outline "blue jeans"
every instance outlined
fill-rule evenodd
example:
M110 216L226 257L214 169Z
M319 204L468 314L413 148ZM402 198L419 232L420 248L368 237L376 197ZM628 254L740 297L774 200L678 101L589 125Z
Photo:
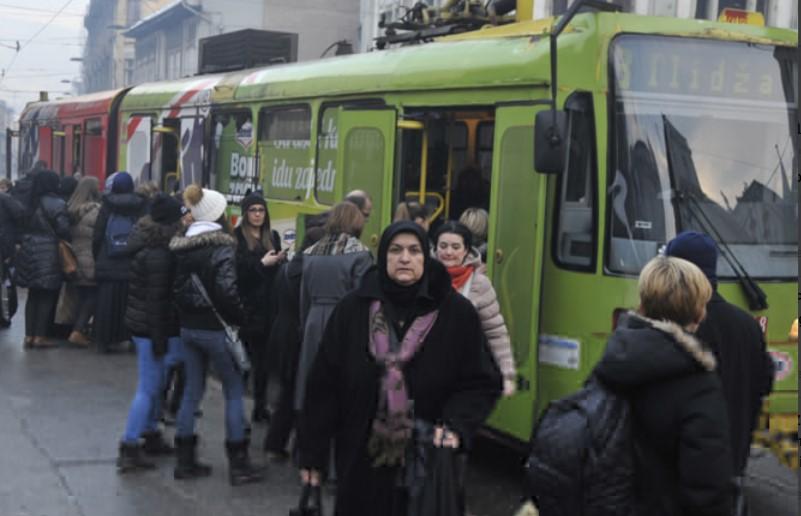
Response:
M136 346L138 358L138 383L137 390L131 405L123 441L127 443L136 443L145 431L158 431L158 422L161 415L161 409L162 401L161 397L165 376L165 363L170 355L177 353L181 347L180 337L172 337L168 339L168 353L162 357L156 357L153 353L153 345L150 339L139 337L133 337L132 339Z
M194 434L195 420L195 413L204 395L207 371L210 361L222 381L225 400L226 438L230 441L244 441L244 406L243 402L244 388L242 376L237 369L226 347L225 334L222 330L218 331L181 328L181 336L184 346L186 385L176 422L176 437L188 437Z

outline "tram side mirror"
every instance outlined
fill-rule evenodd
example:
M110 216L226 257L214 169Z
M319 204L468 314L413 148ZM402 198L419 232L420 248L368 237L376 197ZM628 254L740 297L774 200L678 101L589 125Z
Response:
M534 170L543 174L559 174L563 171L565 164L567 144L566 138L567 130L567 113L560 110L554 113L550 110L543 110L536 114L534 131Z

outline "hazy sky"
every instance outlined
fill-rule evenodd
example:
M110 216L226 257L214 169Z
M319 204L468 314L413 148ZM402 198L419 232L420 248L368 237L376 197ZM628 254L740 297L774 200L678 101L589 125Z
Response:
M0 0L0 69L5 71L5 77L0 78L0 98L16 110L16 119L26 102L38 99L39 90L49 90L51 100L71 91L71 85L63 83L80 77L80 62L71 62L70 57L80 57L85 36L83 17L91 0ZM22 47L19 53L12 49L18 39ZM42 32L36 35L63 7L63 12L54 18ZM29 44L24 44L33 37Z

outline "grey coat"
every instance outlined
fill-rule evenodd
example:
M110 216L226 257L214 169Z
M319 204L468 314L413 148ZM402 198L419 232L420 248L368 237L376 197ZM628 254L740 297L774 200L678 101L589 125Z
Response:
M345 250L345 254L323 255L304 254L300 298L301 327L303 334L296 380L295 405L296 410L301 410L305 394L306 381L318 351L327 322L337 303L349 292L358 286L361 278L374 261L369 251L354 238L356 242Z
M90 202L80 206L75 213L71 213L72 225L70 229L72 237L72 246L78 262L78 268L76 278L74 284L78 286L95 286L95 264L92 247L94 230L100 207L100 203L94 202Z

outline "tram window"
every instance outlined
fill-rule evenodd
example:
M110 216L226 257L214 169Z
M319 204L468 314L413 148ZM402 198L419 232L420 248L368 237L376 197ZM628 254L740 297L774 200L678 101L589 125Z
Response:
M494 113L490 110L472 109L468 110L455 110L407 111L404 116L412 120L418 120L424 123L428 140L424 202L429 213L433 214L435 227L438 220L458 218L459 214L468 207L488 208L491 167L493 120ZM401 131L398 187L399 191L397 201L418 201L421 187L423 131L410 129ZM490 156L484 167L482 156Z
M311 135L311 110L306 106L296 106L294 107L264 110L260 118L258 140L260 159L260 176L265 178L268 197L281 200L300 200L305 197L314 180L314 168L309 166Z
M212 136L211 155L209 161L211 165L209 183L213 188L225 194L229 203L239 203L247 191L256 189L258 185L258 174L256 173L253 147L254 137L254 129L251 111L215 112L212 118Z
M82 164L81 160L82 156L82 133L80 125L74 125L73 128L72 153L72 165L71 167L73 175L77 173L82 173Z
M592 101L588 94L577 94L568 101L567 107L569 114L569 136L567 162L564 173L560 178L558 189L559 193L558 211L556 219L555 256L557 262L567 267L590 270L594 262L595 238L594 223L594 178L596 174L595 143L595 133L592 114Z
M104 149L105 141L103 134L101 120L97 118L86 120L84 127L84 134L82 167L82 173L86 176L102 177L105 155Z
M476 160L485 174L485 179L489 179L489 174L492 169L493 143L494 137L494 122L483 122L478 125L477 132L477 137Z

